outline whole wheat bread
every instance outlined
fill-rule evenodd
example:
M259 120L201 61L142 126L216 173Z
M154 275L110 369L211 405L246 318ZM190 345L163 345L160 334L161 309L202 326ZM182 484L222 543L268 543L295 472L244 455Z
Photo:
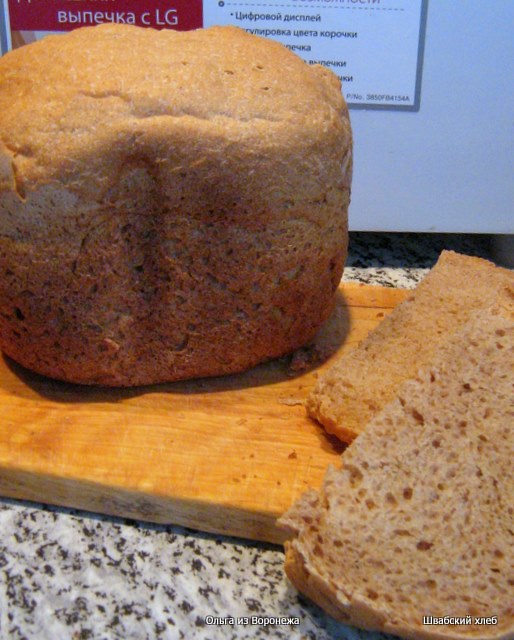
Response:
M393 398L399 385L416 374L418 368L429 363L439 343L459 328L478 311L492 304L502 286L514 282L514 273L485 260L445 250L432 270L406 301L401 304L361 343L321 376L306 402L308 413L320 422L328 432L347 442L356 437L372 417Z
M50 37L8 53L0 59L0 348L19 363L38 372L72 382L127 386L239 372L270 358L284 355L308 342L331 313L346 254L352 156L349 117L337 75L320 65L309 65L279 43L230 26L184 31L143 29L132 25L104 24Z
M505 296L502 307L484 311L470 321L437 349L431 365L400 387L397 398L376 415L365 431L344 451L341 470L329 468L320 491L307 493L279 522L293 537L286 545L286 572L294 584L335 618L363 628L390 632L406 638L514 638L514 439L514 303ZM429 622L445 616L462 617L471 624L438 625ZM478 624L475 618L497 616L497 624Z

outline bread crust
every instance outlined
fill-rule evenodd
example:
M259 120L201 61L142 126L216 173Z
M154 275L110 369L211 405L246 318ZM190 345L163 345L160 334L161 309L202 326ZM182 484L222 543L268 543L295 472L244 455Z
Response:
M352 144L349 120L337 77L322 67L310 67L282 46L231 27L182 32L144 30L124 25L103 25L53 37L9 53L0 60L0 348L26 367L59 379L80 383L128 386L239 372L267 359L283 355L308 342L330 313L347 252L347 212L350 196Z

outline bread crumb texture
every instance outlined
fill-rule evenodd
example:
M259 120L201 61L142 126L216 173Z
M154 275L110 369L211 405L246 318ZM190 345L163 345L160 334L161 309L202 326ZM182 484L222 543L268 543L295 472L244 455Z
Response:
M348 113L336 76L320 66L309 66L281 45L228 26L187 32L159 31L123 25L101 25L46 38L0 58L0 346L8 355L33 370L68 381L125 386L240 371L305 344L329 315L347 252L347 210L350 196L352 145Z
M411 295L388 316L354 349L334 364L332 368L319 378L307 401L308 413L324 426L326 430L348 443L364 429L371 418L394 398L399 384L415 376L419 368L428 364L439 345L475 315L492 304L505 286L514 286L514 272L496 266L489 261L444 250L436 265Z
M407 638L514 638L514 475L511 468L514 457L514 320L512 297L475 315L434 353L432 362L399 388L395 399L382 409L342 455L342 469L329 469L319 492L312 491L304 496L281 521L292 537L286 544L286 570L294 584L337 619L359 627L383 631ZM447 616L468 619L469 624L434 625L426 621ZM475 619L496 617L497 624L483 625Z

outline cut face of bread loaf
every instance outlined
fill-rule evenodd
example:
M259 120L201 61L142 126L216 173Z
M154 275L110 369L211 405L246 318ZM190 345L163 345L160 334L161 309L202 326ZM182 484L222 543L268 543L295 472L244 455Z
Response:
M347 252L347 215L351 175L351 135L347 109L336 76L322 67L308 65L281 45L227 26L189 32L147 30L125 25L104 25L49 38L9 53L0 59L0 347L15 360L39 373L74 382L125 386L236 372L291 351L308 341L329 315Z
M514 638L514 369L514 304L508 302L505 307L482 311L439 348L431 364L399 389L397 398L378 413L342 456L342 469L329 469L319 492L311 491L281 520L293 537L286 545L286 571L293 583L334 617L351 625L392 633L410 639ZM435 624L430 621L449 616L460 619L460 624ZM496 617L496 623L476 622L481 618Z
M514 273L481 259L444 251L431 271L405 302L394 309L366 339L340 360L320 378L306 401L309 415L321 422L325 429L345 442L349 442L358 435L377 412L393 399L400 384L415 375L418 369L428 364L439 344L476 314L493 303L501 288L514 282Z

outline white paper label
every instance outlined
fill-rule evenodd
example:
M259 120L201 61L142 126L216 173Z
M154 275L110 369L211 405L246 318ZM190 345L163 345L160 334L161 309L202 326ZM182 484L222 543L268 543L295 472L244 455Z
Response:
M352 107L400 109L415 110L419 108L422 39L426 0L267 0L259 1L213 0L204 2L204 26L219 24L233 24L253 33L278 40L310 63L319 63L329 68L341 78L347 103Z

